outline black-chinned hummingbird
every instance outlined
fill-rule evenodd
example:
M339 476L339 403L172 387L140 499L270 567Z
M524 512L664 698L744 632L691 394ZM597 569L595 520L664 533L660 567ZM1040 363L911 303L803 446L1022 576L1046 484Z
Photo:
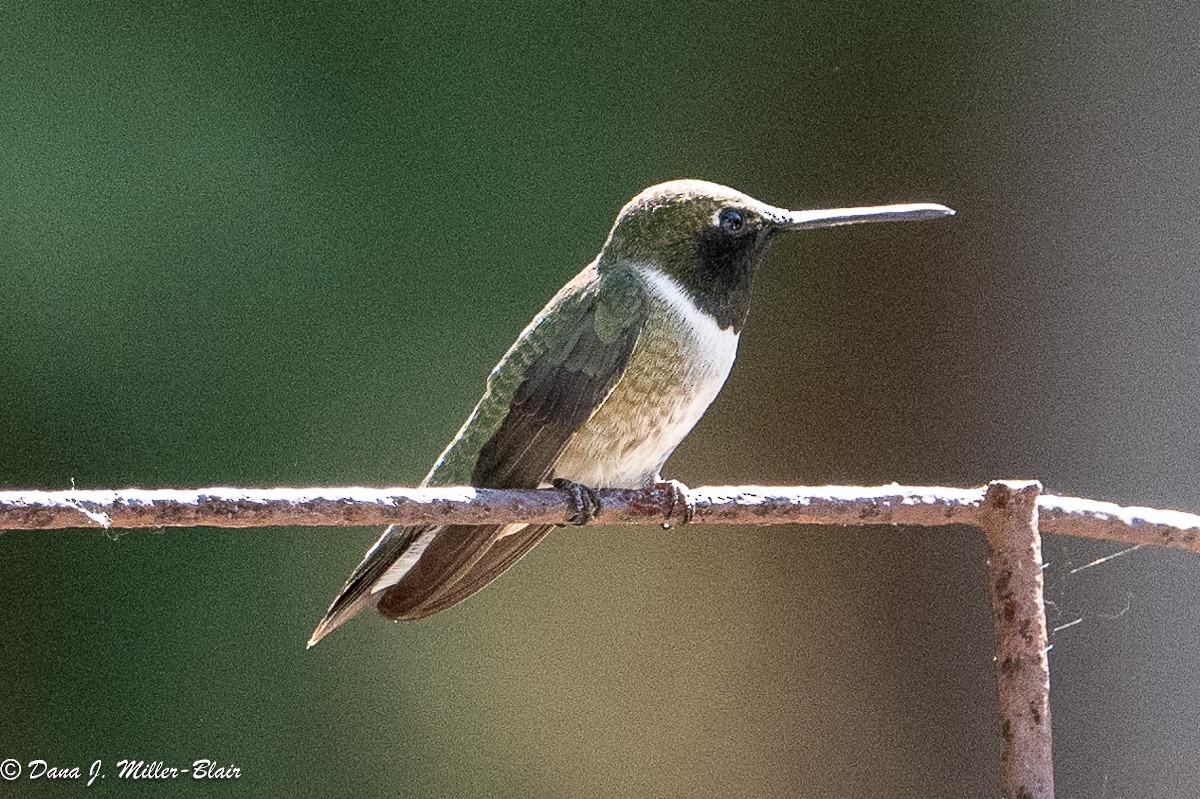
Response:
M767 205L730 188L700 180L676 180L649 187L624 205L599 255L552 297L491 372L482 399L422 482L422 486L466 485L496 488L533 488L555 484L592 489L649 487L661 481L660 469L718 394L732 367L748 311L751 281L766 249L777 233L867 222L925 220L954 214L948 207L927 203L795 212ZM310 637L309 647L369 605L390 619L419 620L454 605L493 581L551 532L553 525L390 526L367 552Z

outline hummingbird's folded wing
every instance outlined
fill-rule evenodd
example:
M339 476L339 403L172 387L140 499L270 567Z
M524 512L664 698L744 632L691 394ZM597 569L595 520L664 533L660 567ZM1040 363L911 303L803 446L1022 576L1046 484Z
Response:
M430 486L460 483L463 469L455 463L472 463L469 485L498 488L535 488L546 481L565 446L610 394L626 365L643 328L647 301L641 280L631 275L601 275L591 266L564 287L531 324L493 372L484 398L426 481ZM458 602L496 578L549 532L544 526L512 530L511 526L493 528L486 543L479 528L446 527L437 533L416 563L379 601L379 612L390 618L420 619Z
M627 363L645 321L647 301L641 281L631 276L601 275L593 264L568 283L531 323L489 376L487 391L423 484L428 486L465 484L499 488L535 488L544 482L572 436L607 398ZM357 567L313 635L314 642L376 599L380 613L390 618L418 619L448 607L490 582L545 536L549 528L455 525L442 527L390 527Z

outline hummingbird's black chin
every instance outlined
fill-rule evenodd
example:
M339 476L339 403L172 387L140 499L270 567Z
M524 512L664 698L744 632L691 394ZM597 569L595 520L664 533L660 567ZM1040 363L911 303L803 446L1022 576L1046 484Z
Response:
M698 306L713 316L721 327L740 333L748 315L751 285L754 273L777 229L771 225L762 225L738 235L731 235L718 227L708 229L697 236L693 262L695 271L690 287Z

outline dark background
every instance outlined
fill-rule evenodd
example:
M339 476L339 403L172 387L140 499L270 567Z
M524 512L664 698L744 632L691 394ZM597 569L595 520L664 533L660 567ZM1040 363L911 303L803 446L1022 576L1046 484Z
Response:
M666 469L687 483L921 483L972 486L997 477L1039 477L1052 492L1200 511L1199 83L1200 12L1188 4L1151 3L1088 3L584 5L552 11L539 4L5 4L0 17L0 486L15 487L416 484L478 398L487 372L548 297L596 253L619 207L643 186L679 176L710 178L790 208L937 200L959 209L953 221L823 231L780 241L760 276L739 360L724 392ZM169 530L108 537L95 531L5 533L0 539L0 756L70 765L106 760L104 792L154 795L983 797L997 795L998 739L982 536L973 529L565 529L469 604L415 626L361 619L305 652L310 631L376 529ZM1192 797L1200 790L1200 558L1145 549L1080 572L1071 571L1120 547L1050 536L1045 549L1052 626L1083 621L1051 635L1057 779L1060 797ZM238 784L117 782L114 762L127 757L185 765L202 756L243 768ZM83 786L44 783L10 785L10 793L78 795Z

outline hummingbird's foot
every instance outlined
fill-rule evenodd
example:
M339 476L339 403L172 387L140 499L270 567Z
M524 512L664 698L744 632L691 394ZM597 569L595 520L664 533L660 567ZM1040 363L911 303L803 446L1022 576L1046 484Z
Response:
M575 525L583 525L593 520L599 516L602 509L602 504L597 493L594 489L564 478L554 478L551 483L553 487L568 492L571 513L567 518L568 523Z
M670 503L667 515L668 519L673 518L678 508L682 505L683 509L681 524L691 523L695 515L695 504L690 495L690 489L680 481L674 480L668 480L657 483L655 487L665 489L670 492ZM671 522L663 522L663 528L668 530L671 526Z

